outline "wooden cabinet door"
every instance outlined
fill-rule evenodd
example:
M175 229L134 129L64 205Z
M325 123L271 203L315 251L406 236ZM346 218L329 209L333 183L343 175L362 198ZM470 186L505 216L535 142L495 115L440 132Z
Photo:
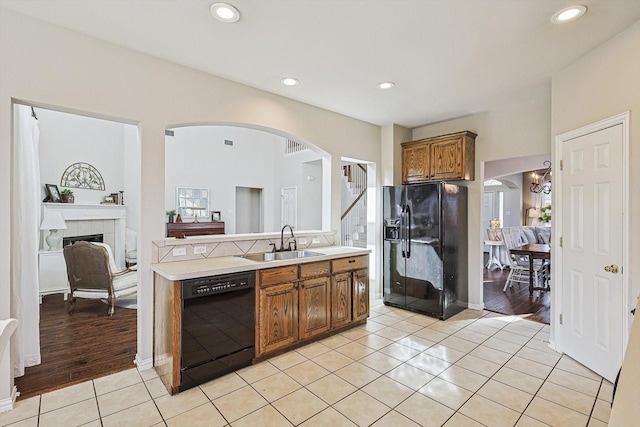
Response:
M430 158L429 146L426 142L405 147L402 148L403 179L403 183L420 182L427 180L430 176L429 163Z
M331 328L336 328L350 323L352 319L352 276L351 272L347 272L343 273L335 274L332 279L331 290Z
M368 269L353 271L353 321L365 319L369 316L369 284Z
M455 138L431 143L431 180L437 180L464 179L463 138Z
M329 277L320 277L300 282L299 293L299 338L304 339L328 331L330 326L330 281Z
M408 184L416 182L421 182L451 180L474 180L475 162L475 140L478 134L468 131L454 133L407 142L402 142L403 183Z
M296 283L286 283L259 289L259 347L260 345L259 355L282 348L295 343L298 339L298 292Z

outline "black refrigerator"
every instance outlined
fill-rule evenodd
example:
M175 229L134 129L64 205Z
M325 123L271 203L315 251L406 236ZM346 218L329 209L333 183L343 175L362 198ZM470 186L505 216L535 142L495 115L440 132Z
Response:
M468 290L467 188L443 182L383 187L383 298L385 304L426 314L443 320L463 310L468 304Z

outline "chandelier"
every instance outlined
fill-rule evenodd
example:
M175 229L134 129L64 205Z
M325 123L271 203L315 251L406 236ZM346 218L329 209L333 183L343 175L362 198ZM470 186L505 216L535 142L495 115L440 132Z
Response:
M530 191L534 193L539 193L543 192L548 195L551 191L551 162L546 160L543 164L547 167L541 175L540 171L533 172L531 176L531 180Z

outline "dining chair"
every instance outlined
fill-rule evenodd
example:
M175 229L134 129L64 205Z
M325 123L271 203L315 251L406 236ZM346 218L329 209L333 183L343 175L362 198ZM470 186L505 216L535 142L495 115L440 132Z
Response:
M510 271L503 289L504 292L515 283L520 283L529 284L530 271L529 270L529 261L527 256L523 256L511 253L511 249L521 246L526 243L521 238L519 227L506 227L501 229L504 242L508 252L509 267ZM538 283L539 279L543 277L544 263L540 260L534 260L534 282Z

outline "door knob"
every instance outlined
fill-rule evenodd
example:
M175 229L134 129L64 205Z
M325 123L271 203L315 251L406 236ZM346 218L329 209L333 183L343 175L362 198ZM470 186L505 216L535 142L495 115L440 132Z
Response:
M614 274L619 272L619 268L617 265L613 264L613 265L603 267L606 272L614 273Z

